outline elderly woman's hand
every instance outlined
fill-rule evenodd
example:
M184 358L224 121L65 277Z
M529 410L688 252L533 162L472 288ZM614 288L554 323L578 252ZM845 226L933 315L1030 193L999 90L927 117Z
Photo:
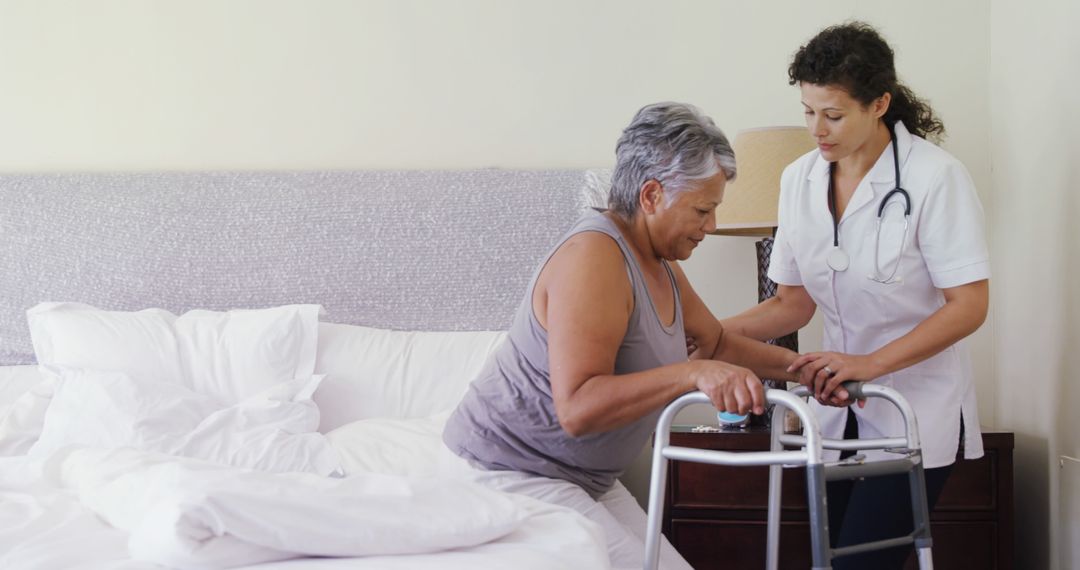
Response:
M697 388L708 396L717 410L741 414L752 412L759 415L764 413L765 399L764 388L760 379L749 369L716 360L694 360L693 377Z

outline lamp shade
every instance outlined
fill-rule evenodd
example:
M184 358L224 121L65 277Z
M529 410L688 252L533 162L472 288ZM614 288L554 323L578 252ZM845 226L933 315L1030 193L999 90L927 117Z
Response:
M733 142L737 165L737 177L725 190L723 202L717 209L717 235L770 236L777 225L777 208L782 170L790 163L816 146L806 127L785 127L758 128L740 131Z

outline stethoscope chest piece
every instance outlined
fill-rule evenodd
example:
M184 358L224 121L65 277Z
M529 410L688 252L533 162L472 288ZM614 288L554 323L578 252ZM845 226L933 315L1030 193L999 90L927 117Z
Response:
M829 253L826 260L829 267L836 272L842 272L848 269L850 261L848 254L842 249L838 247L834 247Z

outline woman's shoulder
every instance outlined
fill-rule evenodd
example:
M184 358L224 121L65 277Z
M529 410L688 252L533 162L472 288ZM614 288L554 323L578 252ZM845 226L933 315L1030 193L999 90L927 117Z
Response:
M819 149L814 148L793 161L783 170L783 177L787 177L793 175L801 175L801 178L805 178L814 169L821 157Z
M615 239L619 236L619 230L609 216L610 210L598 208L588 208L574 223L559 242L565 241L579 234L592 232L593 233L606 234Z
M802 194L801 190L807 186L807 182L814 176L817 169L827 168L821 158L820 151L816 148L801 156L785 167L781 175L781 194L789 196L792 200L796 194Z
M913 136L910 157L912 161L911 176L916 179L929 183L954 178L958 175L965 178L969 178L966 167L958 158L938 145L917 136Z
M605 231L601 231L600 228L585 228L571 234L564 240L559 249L563 249L568 246L582 248L594 253L617 253L621 251L617 241L617 234L613 234Z
M550 264L577 266L591 270L605 271L613 267L621 267L624 262L624 255L615 235L597 228L584 228L579 231L572 233L556 248L551 257Z
M546 263L540 268L535 285L548 296L553 288L564 293L572 292L569 298L579 301L587 298L590 303L621 302L632 303L633 289L627 268L628 261L620 246L612 236L596 231L586 230L572 235L558 246Z

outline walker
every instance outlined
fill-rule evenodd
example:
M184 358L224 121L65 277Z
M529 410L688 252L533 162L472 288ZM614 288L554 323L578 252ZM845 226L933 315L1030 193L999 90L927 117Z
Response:
M776 405L772 418L770 451L754 452L732 452L669 446L671 423L679 411L691 404L711 404L703 392L692 392L679 397L665 408L658 421L652 462L644 570L656 570L658 566L663 500L666 484L668 460L674 460L733 466L770 465L768 505L766 569L777 570L779 559L780 508L782 466L805 466L812 554L812 570L829 570L835 557L909 544L914 544L921 570L932 570L931 539L920 441L914 411L906 400L896 391L888 387L858 382L847 382L842 385L854 399L882 398L892 403L901 413L905 423L906 436L876 439L834 440L822 438L818 421L807 403L800 398L810 394L808 387L800 386L794 390L766 389L765 395L767 403ZM908 535L832 549L829 540L825 482L898 474L909 474L914 530ZM881 449L898 454L901 458L863 463L859 455L828 465L822 459L822 449L845 450ZM789 409L802 421L804 435L783 434L784 417ZM798 450L784 450L784 445L802 448Z

